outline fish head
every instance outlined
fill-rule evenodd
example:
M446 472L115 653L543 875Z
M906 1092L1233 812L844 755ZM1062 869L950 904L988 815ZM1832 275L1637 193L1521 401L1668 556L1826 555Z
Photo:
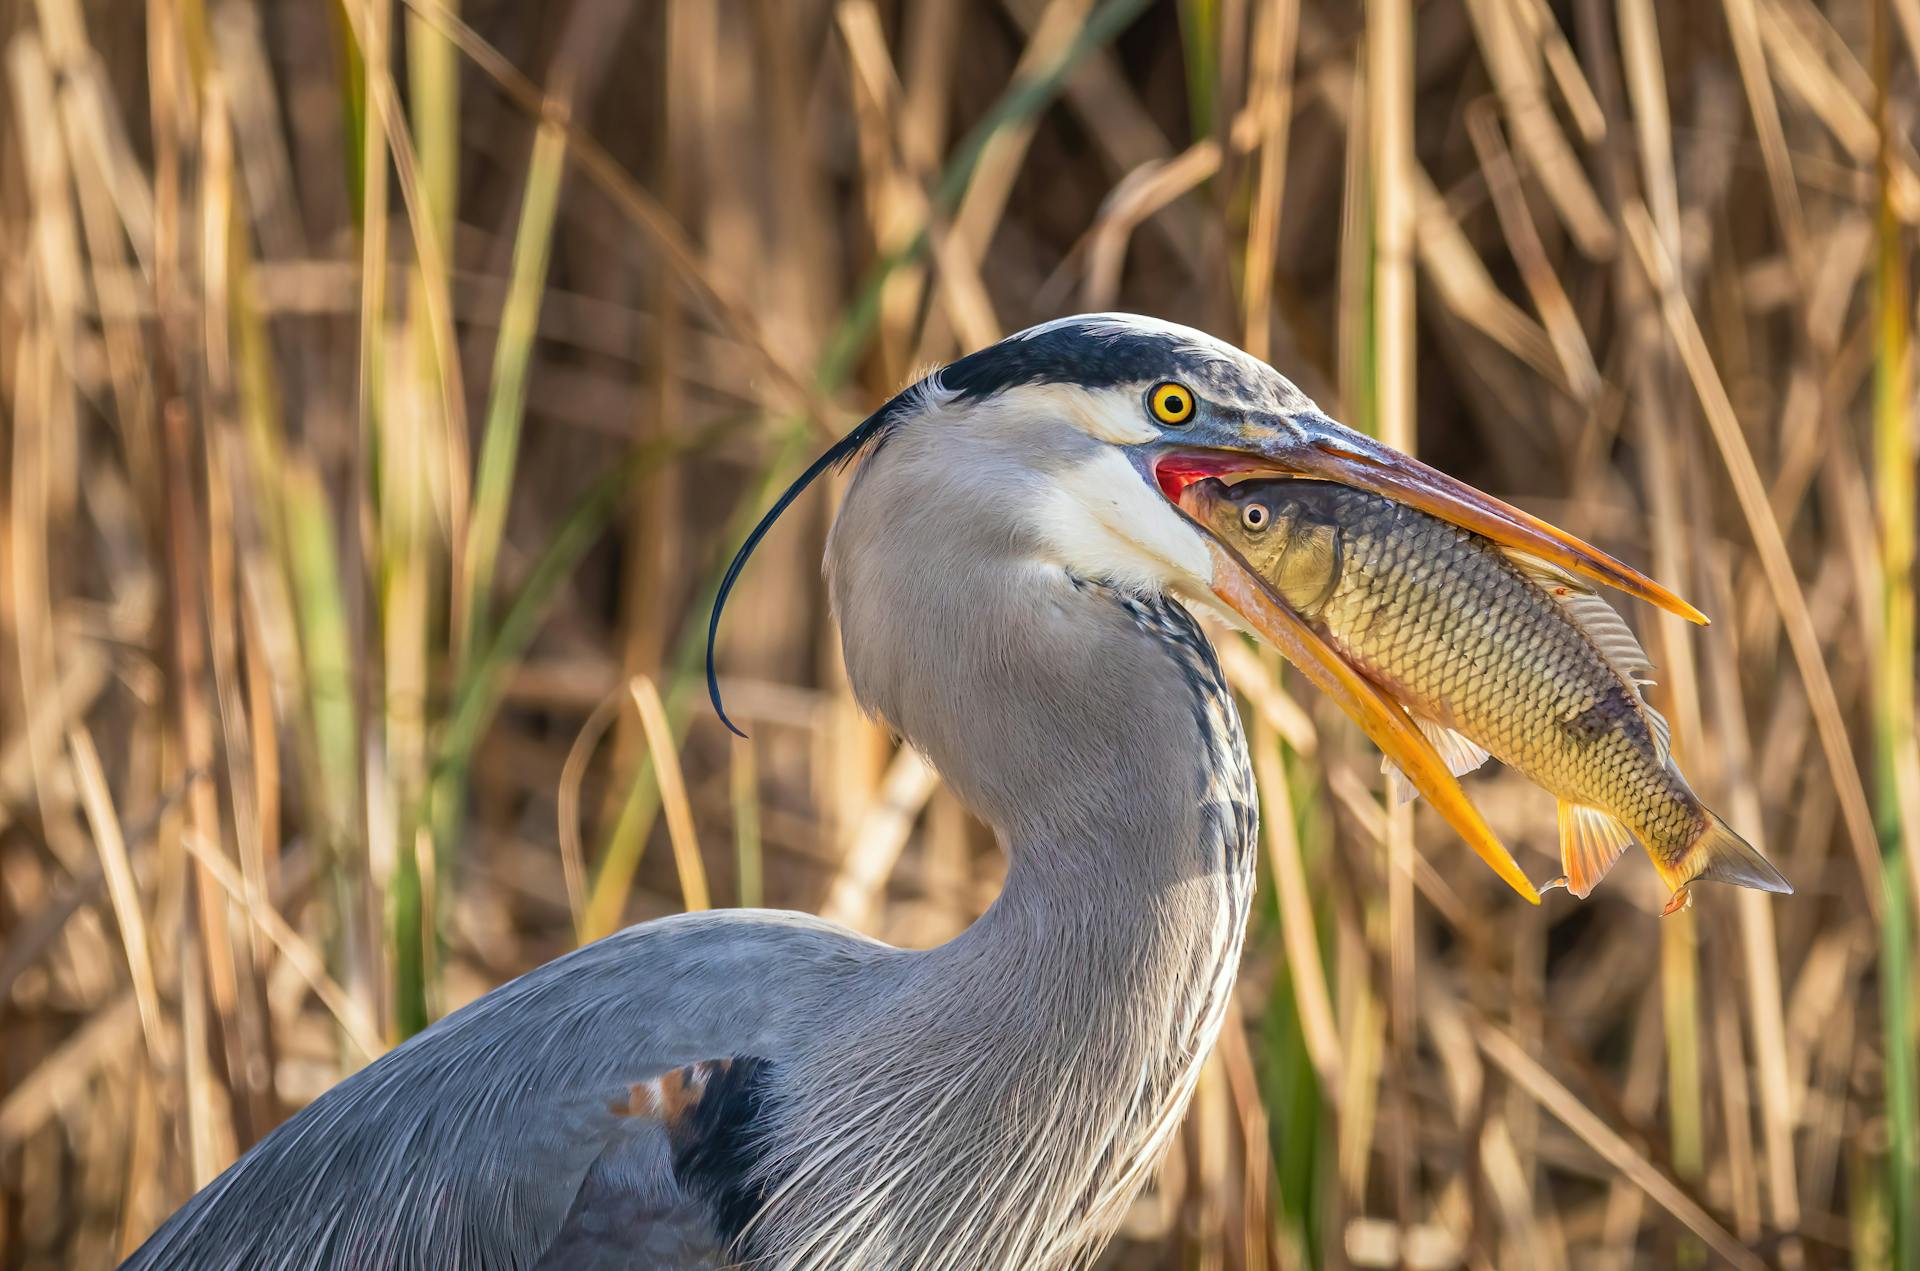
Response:
M1179 505L1210 533L1233 548L1255 572L1296 609L1305 612L1318 607L1313 600L1324 599L1334 583L1339 564L1337 527L1314 515L1298 494L1304 483L1286 479L1251 479L1230 483L1210 478L1183 489Z
M1302 504L1291 496L1290 481L1250 480L1229 483L1214 477L1191 484L1181 492L1180 506L1212 534L1229 544L1260 574L1272 581L1293 540L1303 512Z
M1338 584L1342 567L1341 529L1325 515L1324 500L1314 500L1312 494L1327 489L1326 483L1288 479L1249 479L1229 484L1213 478L1194 483L1182 491L1180 506L1212 535L1231 546L1248 565L1303 618L1315 618Z

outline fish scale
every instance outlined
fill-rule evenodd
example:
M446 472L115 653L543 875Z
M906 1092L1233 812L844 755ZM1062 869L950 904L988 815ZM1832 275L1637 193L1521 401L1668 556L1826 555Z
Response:
M1667 752L1664 723L1644 700L1635 676L1646 671L1644 655L1614 614L1583 585L1544 564L1522 561L1478 535L1380 495L1333 482L1282 480L1202 484L1183 505L1245 558L1339 655L1397 699L1416 719L1457 733L1559 797L1570 887L1583 896L1613 862L1629 831L1643 842L1680 905L1693 878L1706 877L1784 891L1788 884L1696 797ZM1267 514L1257 526L1245 512L1254 503Z
M1498 549L1463 530L1375 495L1332 485L1302 483L1294 495L1305 513L1333 527L1340 535L1345 565L1317 619L1335 647L1391 690L1413 712L1464 733L1500 759L1575 802L1620 809L1628 826L1652 840L1682 847L1698 826L1675 773L1657 758L1650 729L1635 709L1622 709L1615 733L1585 745L1561 724L1628 690L1573 619Z

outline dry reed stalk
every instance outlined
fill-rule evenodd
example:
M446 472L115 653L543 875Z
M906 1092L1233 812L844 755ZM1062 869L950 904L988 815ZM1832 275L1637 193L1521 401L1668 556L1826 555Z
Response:
M1729 1265L1760 1271L1765 1265L1677 1182L1666 1176L1512 1040L1497 1029L1483 1025L1476 1030L1481 1048L1490 1060L1592 1148L1701 1239Z
M790 406L797 405L826 432L832 433L834 414L802 375L774 350L750 307L688 240L683 230L595 139L573 124L563 122L578 169L618 204L625 215L649 237L695 296L721 316L724 322L761 361L764 371L779 383ZM532 82L477 33L436 0L404 0L410 8L447 36L530 117L546 117L546 103L555 99Z
M1406 0L1369 0L1367 7L1368 134L1355 130L1349 142L1368 136L1371 165L1366 186L1373 214L1367 258L1373 286L1366 303L1372 348L1371 430L1389 445L1411 454L1416 449L1413 260L1413 198L1409 176L1414 165L1412 70L1413 8ZM1389 809L1386 921L1390 968L1391 1106L1394 1213L1403 1232L1411 1226L1414 1211L1411 1082L1416 1028L1417 955L1413 874L1413 807L1405 802Z
M1489 195L1501 223L1510 250L1533 300L1535 309L1556 351L1567 381L1577 399L1587 401L1599 395L1602 387L1600 374L1577 316L1527 210L1519 175L1490 110L1475 107L1468 110L1467 127L1488 180Z
M1230 684L1291 749L1303 757L1314 757L1319 747L1318 733L1313 720L1280 682L1272 666L1242 641L1225 637L1230 633L1221 632L1217 645L1221 664Z
M134 998L150 1059L158 1066L167 1050L156 978L154 973L146 924L134 874L98 752L83 724L69 729L68 742L76 781L101 860L130 971Z
M1294 107L1292 90L1299 14L1297 0L1268 0L1257 7L1253 21L1252 80L1248 107L1258 130L1254 202L1247 229L1244 270L1243 325L1245 348L1256 357L1272 357L1272 298L1288 152L1288 143Z
M679 876L684 908L690 911L710 908L709 892L692 813L674 739L657 687L647 677L635 677L627 687L639 713L651 756L659 778L662 805ZM605 928L593 934L605 934Z
M1705 1168L1705 1119L1697 917L1687 910L1661 926L1660 945L1661 1004L1666 1041L1670 1142L1676 1173L1690 1182L1698 1181ZM1644 293L1633 290L1642 363L1637 369L1642 476L1647 487L1655 567L1663 577L1681 581L1695 577L1691 510L1682 503L1680 477L1687 449L1666 427L1666 415L1678 396L1672 360L1647 329L1651 324ZM1671 138L1671 115L1655 9L1647 0L1629 0L1619 8L1621 63L1640 152L1640 176L1663 241L1678 250L1683 215ZM1664 613L1657 618L1662 680L1656 699L1672 725L1674 751L1685 757L1698 752L1703 738L1696 645L1687 623Z
M1518 151L1524 156L1581 252L1590 258L1605 259L1613 252L1614 230L1564 134L1560 130L1545 96L1540 45L1529 39L1521 17L1506 0L1467 0L1465 8L1473 23L1485 63L1494 80Z
M257 925L294 969L305 979L364 1059L371 1061L387 1051L379 1032L344 989L326 973L324 959L279 915L266 898L250 891L241 876L210 846L190 837L184 841L188 849L232 899L242 907L249 921Z
M758 765L753 744L749 740L734 748L729 768L730 792L736 843L736 889L738 906L746 908L761 908L764 897L764 857Z
M585 853L582 846L580 819L580 795L587 768L601 739L618 714L623 700L631 695L626 688L614 688L606 694L581 726L562 766L556 793L557 836L569 911L576 934L584 940L584 921L588 898Z
M1257 781L1263 794L1262 825L1275 882L1275 889L1292 988L1299 1009L1301 1030L1315 1071L1323 1090L1337 1090L1342 1067L1338 1026L1328 990L1294 810L1281 763L1279 735L1264 721L1255 721L1250 740Z
M1907 239L1898 223L1902 169L1895 165L1903 146L1893 121L1890 15L1885 1L1874 6L1872 68L1876 140L1875 374L1872 452L1879 468L1875 485L1881 624L1876 660L1875 727L1882 849L1886 857L1887 901L1880 930L1883 1027L1887 1038L1886 1105L1889 1162L1887 1182L1893 1229L1893 1263L1920 1264L1920 1066L1917 1062L1913 986L1916 981L1914 925L1901 895L1903 889L1920 911L1920 733L1916 733L1914 646L1916 635L1915 567L1917 438L1913 330Z
M1760 1118L1763 1130L1769 1215L1776 1230L1793 1234L1800 1226L1800 1204L1794 1157L1794 1089L1786 1067L1788 1051L1774 910L1767 898L1757 893L1739 899L1738 923L1747 972L1747 995ZM1713 640L1719 655L1708 659L1717 731L1728 753L1729 814L1749 828L1750 840L1764 852L1767 846L1761 802L1754 780L1748 723L1737 677L1741 654L1730 628ZM1731 596L1722 561L1712 571L1721 608L1731 607ZM1803 1261L1804 1251L1791 1248L1789 1261Z

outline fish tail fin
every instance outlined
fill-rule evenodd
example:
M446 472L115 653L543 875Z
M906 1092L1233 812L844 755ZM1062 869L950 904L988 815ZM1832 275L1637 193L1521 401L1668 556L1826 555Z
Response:
M1662 867L1660 873L1674 890L1674 896L1667 909L1669 913L1686 906L1688 885L1697 880L1723 882L1776 894L1792 894L1794 888L1769 861L1711 810L1701 808L1705 824L1672 867Z
M1630 831L1615 818L1598 809L1561 800L1558 804L1559 837L1565 875L1550 885L1563 884L1574 897L1585 899L1610 870L1633 839Z

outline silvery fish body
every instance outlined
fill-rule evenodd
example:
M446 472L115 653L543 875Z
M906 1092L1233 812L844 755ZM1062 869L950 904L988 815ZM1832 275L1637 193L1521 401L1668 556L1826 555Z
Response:
M1780 892L1791 891L1784 878L1698 799L1672 760L1667 724L1642 695L1652 667L1620 616L1584 583L1539 560L1510 554L1487 539L1377 494L1315 480L1261 480L1228 486L1208 481L1185 501L1191 512L1244 556L1284 600L1356 667L1400 702L1456 774L1477 766L1491 753L1558 797L1565 885L1584 898L1636 836L1675 895L1668 911L1686 903L1688 883L1702 877Z

